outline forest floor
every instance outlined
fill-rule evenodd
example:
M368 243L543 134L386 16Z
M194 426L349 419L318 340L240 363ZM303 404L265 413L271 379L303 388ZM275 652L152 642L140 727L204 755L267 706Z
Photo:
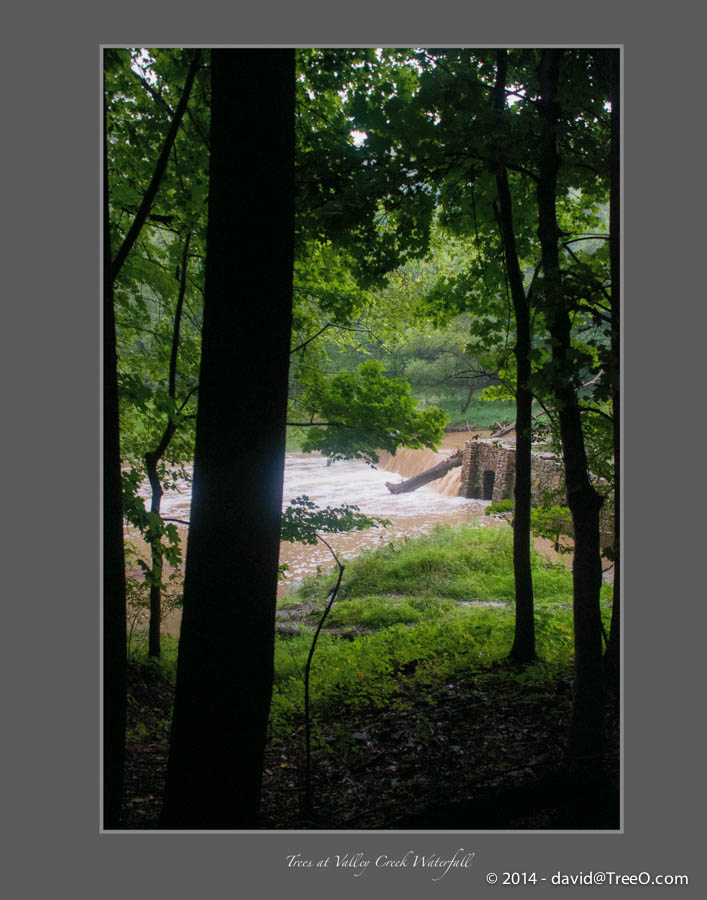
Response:
M608 702L605 719L606 754L600 770L569 771L563 762L563 746L568 729L572 692L572 670L546 684L525 684L507 676L519 670L504 663L486 673L455 678L419 696L406 689L403 673L396 705L347 711L344 707L313 727L311 809L306 809L303 722L270 741L266 753L260 827L269 830L356 830L437 829L470 830L619 829L619 719L616 701ZM157 666L132 663L130 669L124 827L130 829L158 829L167 758L173 686Z

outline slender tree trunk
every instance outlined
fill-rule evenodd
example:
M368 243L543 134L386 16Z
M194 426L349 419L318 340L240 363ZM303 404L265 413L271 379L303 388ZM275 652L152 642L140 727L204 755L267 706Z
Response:
M150 610L148 637L148 652L150 656L160 657L161 653L160 627L161 623L161 591L163 568L163 552L161 534L149 535L149 542L151 549L151 579L149 596ZM191 235L187 234L183 248L181 264L179 272L179 288L173 326L168 381L168 396L174 400L176 394L177 363L180 335L181 319L186 289L188 266L188 254ZM170 417L157 447L145 454L146 469L151 488L151 512L159 515L163 491L158 472L158 465L177 429L177 423Z
M160 637L161 615L161 588L163 569L163 551L161 537L159 533L154 534L150 528L146 536L151 549L151 570L149 599L148 655L158 658L161 654L161 641ZM145 456L147 473L151 488L151 497L150 512L159 515L163 491L157 468L159 458L155 452L148 452Z
M112 294L112 284L118 276L148 217L164 175L170 154L186 109L195 78L201 63L201 50L197 49L193 53L182 94L165 139L150 182L145 192L136 216L114 258L107 269L111 280L111 298ZM149 540L151 552L150 618L148 646L150 655L160 657L160 632L162 552L159 536ZM152 487L151 511L159 514L162 491L157 472L157 465L164 449L146 454L147 473ZM176 356L174 340L170 371L174 368ZM174 432L173 428L164 445L165 449ZM170 422L160 444L165 443L165 437L171 426ZM178 312L181 317L181 305Z
M107 167L107 154L104 154L104 171L103 227L104 231L103 287L103 362L104 402L103 435L104 527L103 582L103 713L104 723L103 746L104 805L104 828L119 827L125 753L127 637L126 608L119 427L116 337L111 270L111 253Z
M499 202L499 222L503 245L506 270L510 287L516 325L516 342L514 351L516 359L516 449L515 496L513 526L513 550L516 616L514 641L510 654L516 660L526 662L536 658L534 619L534 605L531 562L531 534L530 529L531 493L532 394L528 386L531 374L531 327L529 302L525 292L516 248L512 214L512 202L507 171L504 165L496 176L496 184ZM500 49L497 53L497 75L495 91L495 108L501 124L505 107L506 51Z
M163 820L167 828L240 829L256 826L273 672L274 630L282 493L291 319L294 215L294 53L290 50L219 49L212 52L212 107L210 184L203 339L192 499L175 704Z
M150 183L144 194L140 207L130 228L112 263L112 275L114 281L118 275L124 262L138 237L150 211L166 169L170 153L186 109L193 84L200 65L201 51L197 49L193 53L192 59L181 98L167 134Z
M620 157L620 50L609 50L609 71L611 108L610 185L610 222L611 322L611 367L609 372L612 388L612 398L615 484L614 493L614 573L612 613L610 635L604 658L605 670L608 679L618 695L620 675L620 647L621 643L620 616L620 469L621 462L620 443L621 434L620 421L620 198L621 194L620 181L621 174Z
M468 392L466 401L464 402L460 411L461 415L465 414L471 403L476 387L473 381L472 382Z
M563 454L568 505L572 516L574 535L573 594L575 655L575 694L568 745L569 758L596 757L602 751L602 630L599 601L602 575L599 530L599 512L602 500L590 482L576 387L576 372L572 366L571 321L560 275L556 213L557 172L559 166L556 139L558 110L556 98L561 50L543 49L539 71L541 130L538 186L537 190L539 222L538 235L541 243L545 313L551 338L554 390L558 405L558 417Z

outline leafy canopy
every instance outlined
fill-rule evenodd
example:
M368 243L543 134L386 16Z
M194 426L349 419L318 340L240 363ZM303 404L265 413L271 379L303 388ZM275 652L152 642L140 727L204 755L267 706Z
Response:
M312 373L308 388L312 414L328 424L326 428L315 428L304 437L303 451L319 451L333 459L362 458L374 464L378 461L377 448L394 454L400 445L412 448L435 447L441 439L447 416L442 410L434 407L419 411L410 393L410 383L401 379L388 379L383 375L384 365L376 360L367 360L358 367L358 373L343 371L328 379L317 372Z

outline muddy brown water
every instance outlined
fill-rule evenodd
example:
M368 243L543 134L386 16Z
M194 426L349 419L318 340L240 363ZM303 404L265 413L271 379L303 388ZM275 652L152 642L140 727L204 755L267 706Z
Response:
M384 483L402 481L430 468L476 434L484 438L489 432L455 432L445 434L440 451L400 449L395 456L381 452L379 465L375 468L361 461L339 461L332 463L317 454L287 453L283 492L283 504L304 493L321 507L355 504L363 513L388 519L391 525L363 531L324 536L343 563L367 548L374 548L405 537L428 533L438 524L476 523L487 527L509 527L503 523L484 514L489 502L457 497L461 467L453 469L440 479L409 493L391 495ZM280 549L280 564L288 566L287 578L279 584L278 596L286 595L304 576L331 568L334 562L330 552L322 543L314 546L284 542ZM181 483L178 490L166 492L162 498L161 513L168 518L188 520L191 500L189 484ZM179 634L179 613L166 613L162 625L163 632ZM147 559L147 548L132 528L126 527L126 535ZM183 554L186 550L186 526L178 525ZM540 541L538 548L553 555L551 542ZM145 484L142 495L147 499L149 487Z

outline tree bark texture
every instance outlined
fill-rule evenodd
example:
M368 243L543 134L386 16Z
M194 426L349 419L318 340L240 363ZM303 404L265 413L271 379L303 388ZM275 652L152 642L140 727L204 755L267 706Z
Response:
M559 164L556 135L558 114L557 91L562 50L544 49L539 67L541 132L537 194L539 223L538 230L542 255L544 309L551 338L554 385L565 471L567 501L572 517L574 533L573 595L575 658L575 693L568 745L568 756L575 759L598 756L602 749L602 630L599 601L602 578L599 529L599 512L602 501L590 481L573 365L571 357L571 319L563 288L560 271L556 214L557 175Z
M457 451L456 453L427 470L398 484L387 482L385 484L389 491L394 494L410 492L415 490L424 485L442 477L454 468L462 465L462 455L461 451Z
M125 747L127 665L126 653L127 638L122 496L120 454L116 337L113 298L113 282L111 274L111 253L107 159L104 155L103 242L103 378L104 386L103 437L104 548L103 559L103 765L104 828L117 828L120 823Z
M245 829L256 826L273 672L274 633L291 323L294 210L294 54L293 50L219 49L212 51L212 103L210 185L203 337L192 500L174 714L163 819L166 828Z
M516 452L514 502L513 554L515 587L515 634L510 656L519 661L530 661L536 658L534 619L534 605L531 560L531 533L530 528L531 496L532 395L529 385L531 373L531 333L530 306L525 291L516 248L512 211L512 201L507 170L503 165L496 177L499 217L506 271L510 288L516 325L516 341L514 350L516 361ZM503 122L507 60L505 50L498 50L497 55L497 73L495 95L495 107L500 126Z

